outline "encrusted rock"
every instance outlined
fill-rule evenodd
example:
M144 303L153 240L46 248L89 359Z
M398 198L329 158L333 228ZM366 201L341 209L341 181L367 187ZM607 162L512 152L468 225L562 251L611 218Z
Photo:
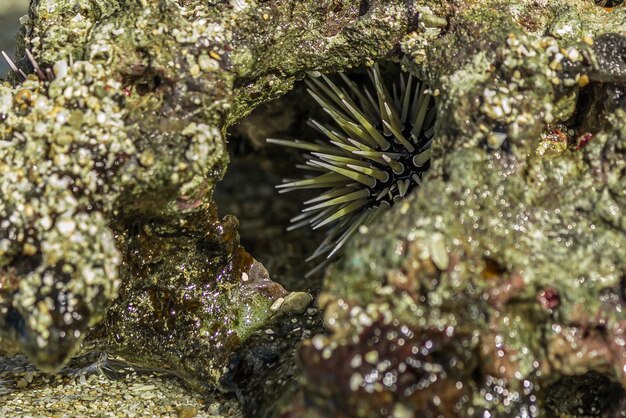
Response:
M300 351L303 381L300 393L284 390L286 409L320 415L409 416L420 407L423 415L509 415L576 414L579 403L563 400L592 381L600 393L624 393L605 389L614 381L626 388L623 279L626 270L625 163L625 7L608 9L589 0L441 2L427 5L401 1L300 2L296 1L34 1L20 42L55 79L34 76L0 87L0 351L24 351L42 369L57 369L80 348L110 351L137 365L173 370L197 388L247 389L282 390L296 378L291 357L295 341L309 336L298 326L306 321L307 294L289 294L239 245L234 218L218 219L212 194L228 163L224 131L260 104L286 93L307 71L334 72L385 59L398 61L429 85L438 107L434 155L428 181L352 243L343 260L330 270L321 300L329 335L313 337ZM286 377L275 375L265 365L277 356ZM620 403L607 396L592 408L608 410ZM25 58L16 62L29 73Z

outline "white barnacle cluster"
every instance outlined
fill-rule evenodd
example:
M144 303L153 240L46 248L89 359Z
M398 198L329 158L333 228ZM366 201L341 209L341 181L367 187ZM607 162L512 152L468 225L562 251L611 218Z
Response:
M532 83L538 83L523 75L539 66L538 76L543 78L546 86L551 86L555 89L569 89L569 95L576 95L579 88L584 88L589 82L589 76L582 71L572 72L564 71L566 64L571 68L581 63L585 58L585 48L593 44L593 39L586 35L581 38L579 46L562 48L554 37L532 38L525 36L510 34L507 38L506 46L499 53L503 62L499 69L492 65L487 71L495 74L497 71L509 73L510 77L500 77L496 86L485 88L482 94L480 112L490 120L507 128L498 133L485 124L478 125L482 132L486 134L488 147L498 149L507 137L515 138L523 131L523 127L532 124L537 118L548 124L568 119L573 109L571 106L555 106L550 100L539 103L529 103L537 98L527 93L533 89Z
M310 225L313 229L328 227L327 235L308 260L324 256L326 260L317 266L323 267L362 226L369 224L396 201L402 198L421 182L430 160L436 110L426 84L409 75L401 74L396 82L387 84L376 64L368 71L369 83L357 83L344 74L339 74L340 82L336 82L325 76L307 79L310 94L329 116L332 123L326 124L312 119L309 124L325 138L314 141L268 139L268 142L298 149L305 151L305 164L297 166L309 174L302 180L286 180L277 187L281 193L304 189L322 189L319 195L305 202L302 213L293 218L290 230Z
M212 155L220 155L224 152L220 132L216 127L209 126L205 124L192 122L181 131L182 135L189 139L189 145L185 153L185 158L193 167L195 171L203 172L206 166L206 161L210 161Z
M111 206L120 183L131 178L136 148L126 133L120 103L121 85L105 76L104 69L86 62L67 63L59 62L53 68L53 75L36 66L37 73L22 77L22 82L14 86L6 82L0 85L0 270L11 269L17 259L29 266L19 279L11 304L26 318L27 326L36 336L37 345L41 348L47 346L51 326L63 327L68 338L76 338L81 334L76 325L90 323L99 318L84 316L117 296L119 255L103 211Z
M419 18L417 30L411 33L404 38L401 43L402 50L413 59L416 64L422 64L426 59L426 51L430 42L438 38L445 27L448 23L446 18L435 14L429 6L417 6L416 9L419 14Z

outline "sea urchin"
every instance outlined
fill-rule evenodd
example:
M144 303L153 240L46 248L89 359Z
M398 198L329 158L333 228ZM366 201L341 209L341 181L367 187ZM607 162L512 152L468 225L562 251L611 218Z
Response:
M374 65L368 72L371 86L353 81L344 74L339 73L342 83L335 83L324 75L307 79L308 92L330 117L334 124L328 126L312 119L308 124L327 138L311 142L298 140L268 139L268 142L306 151L306 164L297 166L315 175L299 180L285 180L277 187L281 193L302 189L326 189L318 196L305 202L301 214L291 219L290 230L309 225L314 229L328 227L327 235L307 261L326 255L326 260L308 274L325 265L344 245L360 226L369 224L395 202L421 183L423 174L429 167L436 111L427 86L413 77L400 74L399 83L391 86L391 93L383 80L378 66ZM373 86L375 96L370 92Z

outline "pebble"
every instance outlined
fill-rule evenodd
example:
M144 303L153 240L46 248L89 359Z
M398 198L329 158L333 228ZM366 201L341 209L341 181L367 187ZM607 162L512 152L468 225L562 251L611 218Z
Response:
M277 311L283 303L285 300L285 299L281 297L277 299L276 299L269 309L272 311Z
M184 406L179 409L178 413L178 417L181 418L192 418L197 416L198 412L197 408L190 406Z
M313 300L312 296L305 292L293 292L288 295L285 298L281 303L276 309L276 310L280 309L280 312L291 313L302 313L310 305Z

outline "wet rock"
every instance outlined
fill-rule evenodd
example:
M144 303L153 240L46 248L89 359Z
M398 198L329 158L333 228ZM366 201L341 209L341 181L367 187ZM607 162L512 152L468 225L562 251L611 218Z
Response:
M403 2L330 2L78 1L33 1L19 56L27 46L56 79L32 75L0 86L0 350L25 352L41 369L57 369L78 350L108 350L137 365L173 370L198 389L222 388L266 404L282 393L286 413L408 416L461 415L538 416L549 410L572 414L578 403L554 407L568 393L581 394L579 382L594 381L610 389L611 380L626 388L624 343L625 197L624 8L606 9L588 1L449 2L424 6ZM303 379L301 390L284 388L298 379L295 363L286 360L304 331L285 343L304 318L307 295L287 293L239 244L235 219L217 217L211 196L228 163L224 131L260 104L284 94L307 71L339 71L385 58L399 61L430 85L438 103L437 135L429 180L352 243L343 261L330 269L320 303L329 335L312 338L299 352ZM246 396L267 382L266 400ZM607 411L620 406L617 401L593 406ZM16 62L28 73L31 66L24 57Z
M232 124L256 105L288 90L296 77L314 66L344 66L362 61L365 54L384 54L402 34L405 23L394 21L404 7L372 7L365 22L360 22L359 9L348 4L340 21L331 18L332 8L307 3L291 9L278 2L260 6L244 3L213 5L167 1L156 4L141 2L114 3L106 2L33 2L19 42L16 64L29 74L35 65L25 58L25 48L31 49L39 68L24 81L18 73L11 76L13 84L3 84L0 104L3 176L1 218L3 232L0 261L2 290L0 327L2 351L26 351L41 369L58 369L78 348L88 329L99 321L122 288L122 300L133 289L144 289L144 270L126 268L143 250L128 247L144 229L166 224L172 234L196 242L197 234L180 223L187 215L205 220L215 182L223 176L228 159L222 134L226 119ZM334 40L323 40L314 31L305 36L335 59L316 52L308 63L306 48L287 61L282 53L272 56L271 42L302 45L301 19L323 30L333 24ZM267 277L254 289L239 282L243 267L222 274L251 298L267 298L274 288ZM233 257L227 246L237 246L236 239L226 240L218 230L208 230L208 241L218 249L199 247L198 252L224 251L214 255L224 261ZM150 295L153 299L182 297L180 288L168 288L167 295L139 293L143 304ZM378 38L370 47L351 51L357 32L360 39ZM212 269L207 277L196 278L210 283L222 280ZM290 298L287 307L301 308L304 304ZM270 307L250 306L250 316Z
M418 334L407 326L382 313L362 312L351 324L358 336L341 340L317 336L303 346L299 353L304 364L305 391L323 414L338 416L369 416L374 415L397 416L404 411L423 410L425 416L454 416L467 403L473 390L470 376L474 368L476 343L471 336L455 334L451 326L448 330L420 330Z
M206 207L192 215L182 217L170 224L163 221L141 222L125 242L118 242L123 254L123 261L121 269L122 281L118 297L109 309L103 322L92 330L83 344L83 350L103 350L121 357L132 365L170 369L203 391L211 386L220 387L232 357L256 331L272 326L272 319L279 315L269 308L277 300L295 296L271 281L266 270L239 245L236 218L229 216L219 221L214 208Z
M626 241L623 191L626 184L624 150L623 106L620 75L626 62L619 62L620 35L601 35L604 28L582 23L578 37L534 37L532 29L499 23L489 35L490 52L459 48L466 58L442 56L443 45L459 45L472 24L468 14L478 12L469 5L459 7L450 19L457 26L424 43L422 26L402 44L439 94L438 136L431 174L417 192L395 206L375 225L362 230L342 261L329 270L321 303L325 310L324 322L331 335L315 337L299 352L305 378L301 396L282 412L312 410L309 416L485 416L542 416L549 413L572 414L610 414L620 410L626 380L623 365L623 284L626 255ZM587 410L571 399L595 399ZM403 365L407 360L421 362L417 371ZM593 379L597 392L580 389ZM495 133L501 136L498 147L489 137ZM410 356L403 350L407 344L417 351ZM551 4L536 15L550 14ZM483 17L493 13L480 6ZM473 42L487 42L479 35Z

